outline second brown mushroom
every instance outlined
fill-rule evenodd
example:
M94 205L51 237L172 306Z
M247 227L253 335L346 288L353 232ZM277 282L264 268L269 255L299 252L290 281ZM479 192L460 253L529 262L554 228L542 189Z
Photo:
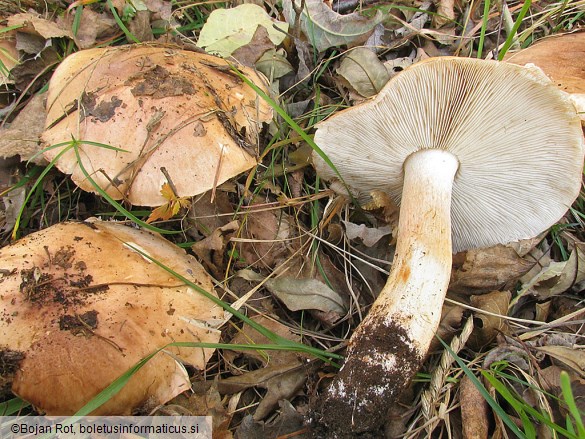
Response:
M71 174L74 182L84 190L97 191L80 166L80 162L91 179L112 198L126 200L135 205L156 206L167 202L160 192L163 184L170 183L180 198L198 195L255 166L258 136L263 123L272 119L271 107L235 74L225 60L207 54L153 45L135 45L109 48L97 48L81 51L67 57L59 66L51 79L47 99L47 115L46 130L42 137L47 148L44 154L48 161L54 160L61 171ZM262 77L251 69L239 65L241 72L260 88L265 89ZM80 161L72 149L64 152L74 137L78 142Z
M386 412L421 366L438 326L450 277L453 252L536 236L559 220L580 193L584 148L580 121L573 105L540 71L503 63L460 58L442 57L417 63L392 79L376 97L356 107L345 110L318 125L315 141L330 159L348 185L361 192L384 191L400 206L396 251L388 281L367 315L350 338L346 361L333 383L322 396L315 416L324 437L354 437L357 433L375 430L383 423ZM318 157L315 165L320 175L331 178L337 175Z
M191 383L183 362L202 371L214 350L210 347L197 347L196 343L218 343L221 332L214 327L224 316L221 308L156 264L151 257L215 296L212 280L195 258L159 235L120 224L90 219L82 223L70 222L58 224L27 236L0 250L0 264L2 291L0 299L0 351L2 391L10 390L31 403L40 411L52 415L73 415L99 393L142 359L173 342L192 342L194 347L166 347L143 366L116 395L91 414L96 415L128 415L136 411L144 414L190 388Z

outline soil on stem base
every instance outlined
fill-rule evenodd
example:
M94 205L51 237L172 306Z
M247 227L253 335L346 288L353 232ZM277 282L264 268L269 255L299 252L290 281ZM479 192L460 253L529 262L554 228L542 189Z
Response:
M318 399L316 409L312 417L314 438L379 438L381 434L380 430L386 420L386 414L391 405L399 397L395 393L403 390L408 384L422 362L419 352L413 348L409 334L400 326L390 320L366 335L357 330L351 340L346 362L340 371L335 383ZM396 358L399 358L400 370L396 370Z

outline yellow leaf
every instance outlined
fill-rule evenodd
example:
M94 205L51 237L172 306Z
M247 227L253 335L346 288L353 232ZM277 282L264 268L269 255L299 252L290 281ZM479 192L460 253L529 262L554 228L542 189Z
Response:
M161 193L163 197L170 201L154 209L148 218L146 222L150 223L157 220L167 220L179 213L180 209L189 207L190 201L188 197L177 197L172 188L168 183L164 183L161 188Z

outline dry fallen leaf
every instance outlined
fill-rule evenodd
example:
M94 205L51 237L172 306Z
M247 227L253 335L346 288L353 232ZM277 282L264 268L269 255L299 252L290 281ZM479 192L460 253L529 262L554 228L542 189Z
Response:
M478 312L473 317L482 321L482 325L476 325L475 329L469 340L470 345L478 347L484 346L491 342L498 334L507 332L507 321L501 317L484 313ZM508 312L508 308L511 298L511 293L508 291L494 291L490 293L471 297L471 304L475 307L492 314L506 316Z
M158 220L168 220L178 214L181 209L188 208L190 205L190 197L178 197L169 183L163 183L161 190L161 195L168 201L164 204L154 209L149 216L146 223L151 223Z
M358 225L348 221L342 221L345 227L345 232L348 239L353 239L360 238L366 247L371 247L375 245L383 238L392 234L392 230L390 226L385 226L377 228L370 228L363 224Z
M17 65L19 61L19 54L16 48L16 42L14 32L5 32L0 34L0 85L4 85L13 83L10 73L13 67Z
M33 160L35 164L45 164L46 162L40 153L41 152L40 141L40 136L44 129L45 118L46 116L44 100L45 94L38 94L33 96L27 105L23 108L10 125L10 128L0 128L0 156L5 158L19 156L22 161L27 160L35 156Z
M460 380L459 391L459 399L461 410L462 429L463 439L487 439L489 436L489 408L485 399L473 382L466 375Z
M211 273L215 277L219 279L224 278L227 270L225 257L228 244L232 235L239 229L239 221L233 221L216 229L207 237L194 243L191 248L194 252L201 260L203 264Z
M275 45L279 45L284 39L288 30L288 24L274 20L268 15L264 8L253 4L246 3L230 9L216 9L209 16L199 35L197 46L203 48L209 53L216 54L222 57L228 57L236 50L250 43L259 26L266 29L269 40Z
M555 345L551 345L547 346L536 347L537 350L548 355L554 360L558 361L578 374L581 378L585 378L585 352L580 349L570 347Z
M252 358L264 365L284 365L299 364L299 353L284 350L268 351L260 351L234 348L233 351L243 355L247 358ZM301 342L301 337L293 332L289 327L279 322L276 319L261 315L251 317L254 321L280 336L288 340L297 342ZM245 345L266 344L272 343L268 339L247 325L246 325L230 340L230 344L241 344Z
M379 92L389 80L390 76L384 65L378 58L374 51L364 47L358 47L348 52L343 58L337 71L357 93L364 97L370 97Z
M301 13L300 23L302 31L309 41L319 53L331 47L350 44L366 40L374 27L384 19L384 15L379 11L371 18L364 17L358 13L343 15L332 10L328 3L317 0L308 0L303 2L304 7ZM292 25L296 24L296 15L295 8L301 8L301 0L283 0L283 13L288 23Z
M17 31L30 34L38 35L45 39L58 38L66 38L73 39L73 35L70 30L61 28L56 24L53 21L47 20L31 13L12 14L8 19L8 26L22 26Z
M562 293L566 291L574 285L585 281L585 243L575 241L573 250L568 260L560 262L552 261L530 280L524 284L518 294L520 296L527 294L532 294L538 297L540 301Z
M282 276L275 279L270 279L264 280L264 276L258 274L250 270L240 270L237 275L247 280L260 282L263 281L267 289L277 298L284 303L286 307L292 311L307 310L315 309L324 312L333 312L341 315L345 313L346 309L343 300L339 294L330 288L324 283L316 279L300 279Z
M535 263L532 259L525 259L519 256L516 250L509 246L498 245L488 248L468 250L464 255L464 262L455 263L449 287L450 291L466 294L478 294L489 291L508 288L533 267Z
M237 376L230 377L219 382L219 388L221 393L231 393L240 392L248 388L257 386L267 389L267 393L262 399L253 416L255 420L260 420L268 416L277 405L279 400L288 399L292 399L304 385L307 379L308 372L304 366L297 363L269 366Z

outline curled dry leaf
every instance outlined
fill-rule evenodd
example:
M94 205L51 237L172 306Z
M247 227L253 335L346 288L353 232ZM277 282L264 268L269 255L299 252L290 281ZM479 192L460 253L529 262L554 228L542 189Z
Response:
M269 366L237 376L232 377L219 381L219 388L221 393L231 393L240 392L248 388L255 387L259 387L267 389L267 393L260 402L253 415L253 419L257 421L263 419L271 413L280 400L288 400L293 398L305 384L308 375L307 371L302 365L294 364L279 365Z
M260 351L234 348L233 351L243 355L247 358L252 358L260 363L264 366L269 365L285 365L298 364L299 354L295 352L283 350L267 351ZM262 315L252 316L254 321L278 335L288 340L297 342L301 342L301 337L293 332L289 327L272 318ZM230 344L250 345L263 344L271 344L270 340L249 326L245 324L240 331L230 340Z
M225 225L216 229L207 237L202 240L195 242L191 248L194 252L203 262L205 266L216 278L220 279L224 277L226 273L226 265L225 261L226 247L229 242L230 237L239 229L239 221L233 221Z
M96 40L102 40L113 36L119 31L116 22L112 16L106 12L98 13L89 8L84 8L81 17L76 34L73 37L76 45L81 49L87 49L92 47L96 44ZM77 14L67 14L57 18L56 22L59 27L65 29L71 29L76 18Z
M481 325L476 324L474 332L470 338L470 344L477 347L481 347L486 345L494 339L498 334L507 332L508 325L506 320L502 317L507 315L512 293L508 291L494 291L490 293L471 297L471 305L491 314L478 312L474 316L475 319L479 319L482 323Z
M366 247L372 247L381 239L393 233L390 226L386 226L375 228L366 227L364 224L358 225L348 221L341 221L344 225L347 238L352 239L360 238Z
M29 102L14 119L9 128L0 128L0 156L5 158L19 156L22 161L27 160L32 158L36 164L44 164L45 162L42 155L37 155L41 152L40 143L40 137L44 129L45 118L46 116L45 110L44 95L38 94L31 98Z
M498 289L510 288L517 280L534 266L535 262L530 258L521 258L515 249L507 245L497 245L493 247L469 250L464 254L460 254L454 258L454 265L449 286L450 291L467 294L471 293L478 294ZM461 256L465 258L461 263Z
M318 0L306 0L303 4L300 0L283 0L283 13L288 23L294 25L297 19L295 10L299 10L302 4L306 6L301 10L300 25L302 31L309 41L318 52L324 51L330 47L353 44L359 41L365 41L376 25L384 19L384 15L379 10L374 17L368 18L356 13L342 15L332 10L328 3Z
M209 53L216 54L222 57L227 57L240 48L250 43L259 26L266 30L269 39L274 45L278 45L285 39L289 24L272 19L263 8L257 5L246 3L230 9L215 9L209 16L199 35L197 46L203 48Z
M274 279L268 279L264 281L264 277L251 270L240 270L237 275L247 280L254 281L263 281L267 289L276 297L285 304L286 307L292 311L307 310L313 309L325 312L334 312L338 314L344 314L346 309L343 300L339 294L330 288L324 283L316 279L299 279L288 277L281 277Z
M537 296L540 301L562 293L566 291L570 288L585 281L585 243L579 242L575 242L573 250L568 260L560 262L552 261L530 280L524 284L519 292L520 296L524 294L533 294Z
M271 82L288 74L293 72L294 69L286 57L286 52L272 49L265 51L255 64L256 69L265 75Z
M150 45L136 45L111 48L98 48L78 52L63 61L51 79L47 101L47 122L43 140L48 146L65 142L65 146L46 150L45 157L52 161L70 144L72 137L80 141L78 148L83 167L95 183L115 199L126 199L133 204L148 206L162 205L166 200L160 193L161 185L170 182L161 168L165 168L180 197L191 196L202 193L256 165L254 152L262 122L271 120L272 110L256 93L235 74L224 60L204 54ZM61 171L72 174L72 178L83 190L97 191L81 169L74 150L70 148L55 164ZM241 71L262 89L263 80L254 72L242 66ZM111 147L124 149L116 152Z
M337 71L357 93L364 97L369 97L378 93L388 81L390 76L384 65L378 58L375 52L365 47L358 47L348 52L343 58Z
M0 85L4 85L14 83L10 75L12 68L18 64L19 56L18 50L16 48L16 41L14 36L14 32L5 32L0 34Z
M22 354L14 363L13 392L48 414L71 415L143 358L170 343L179 341L217 343L221 333L208 325L221 315L221 308L199 293L193 290L138 252L143 252L213 294L212 280L193 257L158 235L117 224L90 219L83 223L62 223L28 236L0 250L3 294L1 298L0 339L1 353L14 352ZM122 390L92 414L97 415L126 415L147 403L162 404L190 387L189 376L178 360L202 370L213 352L211 348L169 347L156 355L134 375Z
M20 32L39 36L45 39L58 38L66 38L73 39L73 35L69 29L65 29L60 27L52 21L40 17L30 13L12 14L8 19L8 27L17 26L22 26L17 30Z
M460 380L459 391L459 399L461 410L462 431L463 439L487 439L489 436L489 408L485 399L473 382L466 375Z
M547 346L543 346L535 348L539 351L548 355L554 360L569 368L579 375L581 378L585 378L585 354L582 350L564 346L552 345Z

